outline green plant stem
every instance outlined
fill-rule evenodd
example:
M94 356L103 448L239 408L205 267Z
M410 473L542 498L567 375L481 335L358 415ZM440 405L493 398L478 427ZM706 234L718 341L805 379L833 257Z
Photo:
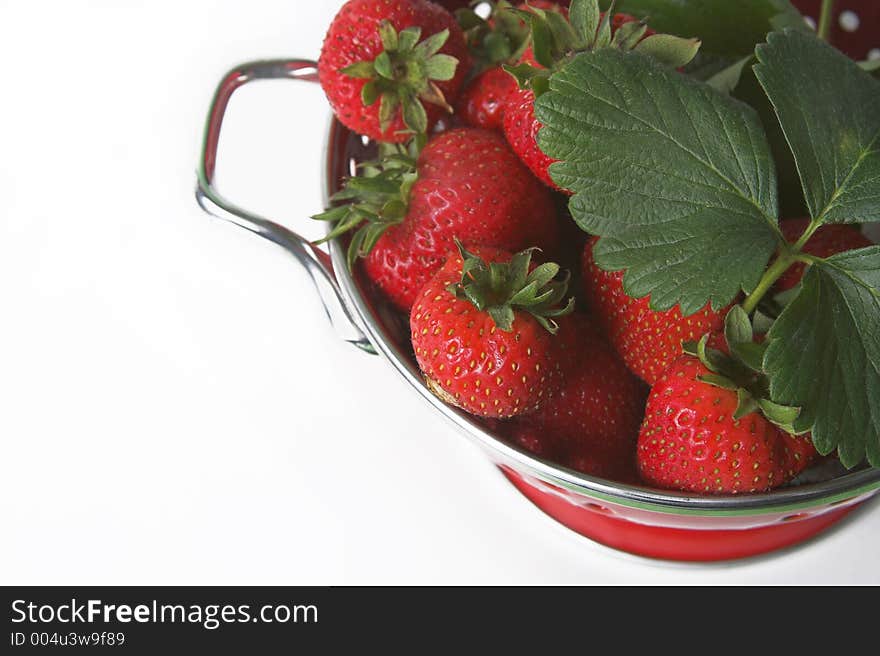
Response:
M744 301L742 307L749 314L755 310L761 300L772 287L775 282L796 262L811 263L813 258L805 257L801 252L806 244L823 222L818 220L812 220L804 232L794 244L786 244L777 260L769 267L754 290Z
M775 282L781 277L796 260L796 254L787 252L780 255L777 259L767 270L752 293L746 298L742 305L747 314L751 314L757 307L760 301L772 287Z
M831 23L835 0L823 0L822 2L820 16L817 31L819 37L824 41L828 41L831 29Z

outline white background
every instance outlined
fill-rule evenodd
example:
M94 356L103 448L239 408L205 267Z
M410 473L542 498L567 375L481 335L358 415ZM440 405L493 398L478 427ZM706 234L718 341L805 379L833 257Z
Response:
M512 490L477 449L443 423L386 363L342 343L333 334L307 278L285 252L241 230L205 216L193 201L194 172L203 119L213 88L224 71L243 60L276 56L316 57L327 26L341 1L110 1L0 2L0 424L0 584L724 583L879 583L876 552L880 541L880 506L873 505L818 541L774 557L720 566L683 566L637 560L606 550L555 525ZM284 81L247 87L231 106L217 176L228 197L314 235L306 217L321 208L322 139L329 111L318 88Z

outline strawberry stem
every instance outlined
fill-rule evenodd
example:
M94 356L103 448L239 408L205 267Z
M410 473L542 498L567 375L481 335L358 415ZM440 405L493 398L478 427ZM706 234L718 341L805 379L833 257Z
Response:
M767 270L752 293L746 298L742 305L743 308L747 314L751 314L757 307L760 301L772 287L777 280L796 262L796 254L789 251L781 254L776 260Z
M819 38L825 41L828 41L830 34L833 11L835 3L835 0L822 0L820 15L817 31Z
M824 221L813 219L804 232L794 244L787 244L783 247L783 251L777 259L767 270L752 293L746 298L742 305L747 314L751 314L755 310L762 299L775 283L794 263L807 261L805 257L801 252L809 240Z

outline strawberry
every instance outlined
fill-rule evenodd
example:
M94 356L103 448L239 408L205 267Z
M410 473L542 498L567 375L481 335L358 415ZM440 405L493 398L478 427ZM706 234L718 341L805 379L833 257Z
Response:
M418 292L441 266L454 246L453 238L457 237L468 246L486 245L514 251L537 245L549 253L556 249L558 225L553 195L531 176L498 133L474 128L459 128L435 136L419 154L404 151L400 146L386 146L384 158L375 170L368 167L364 176L353 178L335 199L354 201L315 217L338 222L330 238L357 227L349 248L350 265L358 257L364 257L365 274L400 308L408 312Z
M708 494L731 494L768 491L789 481L809 465L816 454L808 437L795 437L772 423L756 410L744 414L738 413L739 399L736 391L715 386L704 380L713 374L700 360L689 355L683 355L674 361L652 387L638 441L638 467L644 480L659 487Z
M515 255L497 249L477 247L472 254L458 244L459 252L453 252L441 269L432 277L419 294L410 316L412 342L418 364L431 390L440 398L478 416L494 418L508 418L535 411L557 391L562 382L559 359L554 350L554 334L558 328L553 319L571 312L573 303L560 307L567 288L567 280L555 281L560 268L550 262L531 268L531 248Z
M872 242L854 226L843 224L828 224L822 226L812 235L803 248L803 252L820 257L825 258L840 252L872 246ZM799 283L805 272L806 265L802 263L797 263L786 271L776 282L774 288L774 292L783 292L793 288ZM810 223L809 219L788 219L780 222L780 227L786 240L793 244L804 233Z
M467 125L488 129L501 129L503 124L503 111L509 95L517 89L516 82L512 76L498 66L487 70L468 83L462 93L456 106L456 115Z
M320 83L338 119L354 132L376 140L399 143L408 140L412 132L425 133L439 120L442 110L452 111L450 104L455 102L469 65L469 57L463 33L452 15L440 6L426 0L349 0L336 15L325 38L318 64Z
M638 376L653 385L669 364L682 354L681 344L685 341L696 341L705 333L721 330L729 306L717 312L708 305L694 315L683 317L678 306L666 311L657 311L650 309L650 297L635 299L626 294L623 287L624 272L607 272L598 267L593 257L593 247L598 239L594 237L586 245L583 255L583 277L588 303L603 327L608 338L631 370Z
M536 412L514 420L510 429L512 441L544 458L592 475L615 480L634 480L636 441L644 413L645 401L644 384L631 374L619 357L585 315L574 315L560 321L560 331L557 337L562 349L564 383L561 389Z
M534 114L535 99L548 89L548 77L578 53L605 47L613 47L625 50L639 49L672 66L681 67L694 58L700 42L664 35L667 44L675 43L675 47L668 50L653 47L652 38L655 34L644 22L626 14L614 13L611 17L599 12L595 0L578 0L584 4L593 3L595 14L600 20L594 31L584 32L581 24L562 27L567 21L547 20L547 12L532 10L530 20L533 32L542 34L540 42L534 42L539 48L527 48L518 66L505 68L519 81L519 88L511 94L504 112L504 133L514 151L537 177L552 188L562 191L551 179L548 168L556 161L542 152L537 143L537 136L542 126ZM556 12L567 18L568 12L557 7Z

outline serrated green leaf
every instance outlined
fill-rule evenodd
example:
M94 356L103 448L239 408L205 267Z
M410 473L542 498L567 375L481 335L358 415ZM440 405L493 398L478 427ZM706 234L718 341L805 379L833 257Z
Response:
M769 35L767 43L758 47L755 73L773 105L796 162L810 215L821 223L848 223L880 221L880 115L880 83L845 56L813 35L797 31L787 30Z
M655 34L644 39L635 46L635 51L652 57L658 61L673 68L682 67L692 61L700 48L701 42L697 39L688 39L666 34Z
M737 58L752 54L755 44L764 40L766 34L782 25L799 26L804 30L808 29L801 15L788 0L619 0L616 10L642 18L648 18L650 26L658 32L674 34L685 37L699 37L703 42L702 51ZM607 8L609 0L603 0L602 7Z
M570 6L569 17L570 23L581 40L585 43L591 43L595 37L600 20L601 14L597 0L573 0Z
M551 175L559 186L575 193L569 205L576 222L587 232L602 236L595 249L597 264L608 270L628 269L623 282L627 293L637 298L651 294L651 307L664 311L679 303L684 315L700 311L709 300L717 310L731 302L741 290L753 290L778 244L776 224L777 209L775 169L759 121L751 108L661 65L643 55L608 49L579 55L550 79L550 90L536 101L536 116L544 126L537 139L543 151L560 162L550 167Z
M866 457L873 466L880 466L880 245L839 254L814 263L804 277L802 292L785 309L768 333L769 345L764 358L764 369L769 377L771 397L774 402L802 409L793 427L799 432L811 430L818 450L825 455L837 449L842 463L849 468L857 465Z

